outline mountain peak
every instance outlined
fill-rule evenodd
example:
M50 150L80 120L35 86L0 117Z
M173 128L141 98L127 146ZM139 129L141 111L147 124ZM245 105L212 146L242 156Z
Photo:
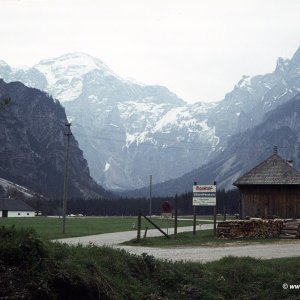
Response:
M97 69L102 71L106 74L113 75L113 73L101 60L90 55L85 53L79 52L72 53L68 53L52 59L41 60L37 65L33 66L39 70L46 75L47 79L49 83L53 83L62 77L79 77L89 72Z
M251 84L251 81L252 77L248 75L243 75L241 79L240 80L237 85L239 88L243 88L248 89Z
M300 62L300 47L299 47L293 56L291 60L294 61Z
M0 66L9 66L6 62L0 59Z
M108 77L111 76L117 77L101 60L85 53L77 52L72 53L68 53L55 58L43 60L38 63L34 67L43 74L46 78L49 86L55 86L54 90L50 91L63 102L66 101L72 101L80 95L82 91L82 83L84 75L96 70L100 71L103 75Z
M285 59L281 57L280 56L277 60L275 72L285 72L287 69L290 63L290 60L289 59Z

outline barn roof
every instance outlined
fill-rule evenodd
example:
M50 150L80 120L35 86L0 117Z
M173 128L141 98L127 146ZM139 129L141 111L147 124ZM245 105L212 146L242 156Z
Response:
M238 178L232 185L238 186L243 185L300 185L300 173L296 170L286 161L276 154L274 154L245 174Z
M0 198L0 211L4 210L13 211L34 211L34 209L21 200L20 199L4 198Z

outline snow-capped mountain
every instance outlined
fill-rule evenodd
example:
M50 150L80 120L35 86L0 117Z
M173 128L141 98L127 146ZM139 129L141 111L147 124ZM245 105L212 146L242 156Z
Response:
M98 59L82 53L73 53L49 60L44 60L30 69L24 70L13 69L3 62L0 65L0 75L7 81L18 80L29 86L45 90L59 100L65 108L69 119L73 124L72 129L88 162L91 174L96 180L106 187L112 189L126 189L139 187L144 185L148 182L149 174L153 175L156 181L162 181L179 176L204 162L210 154L212 148L217 146L218 138L215 134L215 128L207 125L207 113L214 108L215 104L202 104L188 105L165 87L159 86L147 86L123 79L116 75ZM199 146L206 146L199 152Z
M177 193L180 194L186 191L192 191L192 186L193 182L201 180L201 184L212 184L215 180L219 188L231 189L234 188L233 183L237 178L251 169L269 157L273 152L274 146L278 146L278 153L283 159L292 160L294 169L300 170L300 92L295 97L266 114L261 123L242 133L236 133L229 139L227 148L218 154L214 159L205 165L186 174L178 178L170 180L166 182L158 184L152 186L152 196L173 196ZM137 190L123 193L124 196L133 197L143 197L149 194L148 188L144 188Z
M266 113L296 95L300 89L300 49L291 60L278 59L276 68L273 73L253 77L243 76L231 92L227 94L223 100L217 103L202 103L188 104L164 87L144 85L120 78L100 60L83 53L70 53L54 59L44 60L30 69L13 69L4 62L0 61L0 76L7 81L19 80L26 84L46 91L62 103L72 124L72 129L88 162L92 177L105 187L111 189L131 189L140 187L148 184L149 177L151 173L155 182L162 182L179 176L206 163L224 149L230 136L238 132L244 131L258 124Z

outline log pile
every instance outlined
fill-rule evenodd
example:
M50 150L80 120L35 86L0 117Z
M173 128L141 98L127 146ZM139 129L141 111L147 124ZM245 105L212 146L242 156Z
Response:
M283 220L279 219L270 220L266 220L256 218L248 220L238 220L223 222L219 222L217 228L217 236L224 238L267 238L280 237L281 229L283 225Z
M300 238L300 221L294 220L290 221L287 221L283 223L281 230L280 237L283 238Z

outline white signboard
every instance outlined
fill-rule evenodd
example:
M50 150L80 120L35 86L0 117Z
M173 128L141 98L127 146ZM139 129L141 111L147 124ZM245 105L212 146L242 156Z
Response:
M193 205L196 206L215 206L216 204L216 185L194 185L193 188Z

